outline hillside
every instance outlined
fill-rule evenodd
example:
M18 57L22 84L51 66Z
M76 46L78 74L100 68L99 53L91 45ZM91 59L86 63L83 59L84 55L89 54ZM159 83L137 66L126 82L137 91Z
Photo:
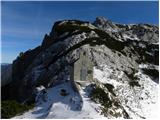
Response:
M22 53L13 61L12 68L12 81L10 82L2 88L2 96L3 100L15 100L21 104L29 104L34 103L34 108L24 113L24 114L15 116L14 118L63 118L61 119L70 118L151 118L157 116L158 89L159 79L159 41L158 43L159 29L157 26L148 24L131 24L127 25L123 24L115 23L102 17L97 17L94 23L86 22L88 21L70 20L56 21L50 33L45 35L42 44L34 49Z

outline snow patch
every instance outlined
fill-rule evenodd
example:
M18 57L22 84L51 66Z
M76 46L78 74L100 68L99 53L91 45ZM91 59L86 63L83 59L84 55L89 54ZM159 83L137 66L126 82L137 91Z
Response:
M99 82L104 83L109 83L113 85L115 87L114 90L123 107L125 108L130 117L135 118L157 118L158 114L157 110L158 108L157 103L158 105L158 84L154 82L151 78L141 72L141 70L139 70L139 72L135 74L139 79L138 81L141 86L142 87L138 87L136 86L132 87L126 82L119 81L119 79L111 79L110 76L112 76L115 74L120 78L122 78L124 73L119 71L117 71L113 73L113 70L108 67L103 65L105 67L102 67L98 68L94 67L94 78L98 80ZM149 65L140 64L140 68L148 67Z
M87 94L88 94L86 90L82 89L80 90L80 94L74 91L70 82L66 82L64 83L51 88L47 89L47 98L46 102L44 102L38 105L33 109L27 112L22 115L14 117L14 119L30 118L49 119L71 119L76 118L80 119L89 118L87 119L96 118L106 118L102 115L100 115L100 110L99 106L101 105L95 103L92 101L90 99ZM69 95L63 96L60 94L62 89L66 90L68 94Z
M132 36L125 34L122 35L125 40L129 39L130 40L141 40L135 36L130 37Z

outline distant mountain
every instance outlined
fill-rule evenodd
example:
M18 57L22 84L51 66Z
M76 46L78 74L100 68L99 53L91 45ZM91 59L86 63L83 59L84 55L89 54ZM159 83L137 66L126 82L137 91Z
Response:
M21 115L14 117L17 118L83 118L146 118L156 117L157 113L158 92L159 74L159 41L158 43L159 30L158 26L147 24L131 24L127 25L123 24L115 23L102 17L97 17L94 23L86 22L88 21L70 20L56 21L50 33L45 35L42 44L34 49L21 54L13 61L12 68L12 81L2 88L2 96L5 96L4 100L15 100L22 104L27 104L34 103L35 107L29 111ZM6 76L8 72L2 75Z
M12 63L10 63L1 63L1 65L8 65Z

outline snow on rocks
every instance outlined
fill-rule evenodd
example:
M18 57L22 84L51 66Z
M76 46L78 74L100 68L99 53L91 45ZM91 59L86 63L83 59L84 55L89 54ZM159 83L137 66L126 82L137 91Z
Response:
M147 68L159 70L159 66L151 64L140 64L139 67L140 69L145 68Z
M93 78L98 80L100 82L105 84L106 83L113 84L115 86L119 85L123 82L122 81L118 81L119 78L120 80L123 76L124 72L122 71L116 71L112 69L108 66L105 66L101 68L101 70L96 68L95 66L94 69Z
M83 87L78 93L73 90L71 85L69 81L70 79L70 70L67 65L73 62L79 58L79 53L83 51L83 50L89 52L89 56L95 64L93 75L94 79L100 83L105 84L112 84L115 95L120 102L123 107L132 118L147 118L155 116L156 105L158 100L157 99L157 94L158 84L151 78L143 73L141 70L151 68L158 70L158 66L142 64L138 67L139 61L136 61L141 57L135 50L135 54L131 54L134 52L134 49L130 49L130 47L146 48L146 45L140 42L142 40L146 41L146 39L150 43L154 43L158 40L157 38L158 34L153 33L153 38L151 38L152 32L148 35L145 35L144 29L142 29L144 25L139 26L135 25L128 25L128 28L124 25L118 26L109 20L105 20L104 18L97 18L97 19L93 26L92 24L88 23L81 24L81 27L86 26L92 30L89 32L74 30L71 36L68 31L64 33L59 36L60 40L57 41L44 51L38 55L32 65L26 70L28 71L25 80L30 80L34 83L40 79L44 80L48 80L46 84L47 84L48 88L46 89L42 86L36 88L37 90L36 107L20 116L14 118L79 118L103 118L103 115L101 115L99 110L100 106L92 101L90 99L87 95L87 91L83 90ZM123 50L124 51L111 49L109 46L101 45L91 45L87 44L82 47L76 48L75 44L76 45L82 42L84 43L86 39L93 40L90 38L94 38L99 37L93 29L98 29L103 30L116 40L125 40L134 45L130 46L125 46ZM136 76L136 82L138 82L138 86L133 86L128 83ZM59 23L59 25L66 24L69 22L73 25L77 25L76 21L63 21ZM116 110L121 113L120 109ZM65 71L64 66L67 66L66 69ZM47 68L48 72L43 68ZM138 40L136 41L130 41L132 40ZM48 77L42 77L46 75ZM23 81L27 84L29 84L25 81ZM140 70L137 72L138 68Z
M117 97L120 101L122 105L125 109L131 118L155 118L158 116L156 110L157 110L158 92L158 84L154 82L151 78L141 72L141 70L134 74L140 79L138 81L140 85L140 87L136 86L133 87L128 84L128 82L122 82L118 80L118 78L111 79L110 76L114 76L116 74L121 78L123 78L123 74L125 74L121 71L117 71L114 73L113 74L113 70L106 66L105 66L100 69L94 67L94 78L98 80L99 82L104 83L109 83L113 85L114 87L114 91ZM145 67L147 66L145 65L140 65L140 68Z
M40 85L42 86L36 87L35 94L36 92L36 96L35 100L37 104L41 104L42 102L46 101L47 97L47 91L44 86Z
M97 104L90 100L90 99L87 95L86 91L83 90L83 88L80 92L80 94L74 91L71 86L70 82L66 82L64 83L51 88L47 89L47 100L42 102L43 103L39 104L33 109L27 112L22 115L14 117L14 119L31 118L37 118L41 119L42 118L55 119L62 118L60 119L75 118L81 119L88 118L88 119L95 118L104 118L104 116L99 114L99 104ZM69 95L63 96L60 93L62 89L66 90L68 94ZM43 88L42 86L36 89L43 90Z
M131 40L135 40L139 41L140 40L137 36L133 35L135 36L131 35L123 34L123 37L126 41L127 39Z

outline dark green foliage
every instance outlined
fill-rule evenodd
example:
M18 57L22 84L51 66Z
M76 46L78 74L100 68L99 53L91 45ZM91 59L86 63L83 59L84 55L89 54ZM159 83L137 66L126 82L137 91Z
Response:
M129 82L128 82L131 87L136 87L134 86L140 87L141 87L141 86L138 81L138 77L134 76L134 75L136 71L133 69L133 72L129 74L125 71L124 72L127 76L129 78Z
M26 102L27 105L31 105L35 103L36 101L35 102L35 97L36 96L32 95L30 96L29 96L27 101Z
M105 108L107 109L108 108L112 106L112 102L109 97L108 95L109 94L105 92L102 88L98 87L97 87L95 88L94 88L90 95L91 95L91 98L93 101L101 103L104 107Z
M105 92L102 88L98 87L97 87L93 89L90 95L91 95L91 100L92 100L99 103L104 107L100 108L102 109L102 115L103 113L106 117L108 114L108 110L111 106L112 108L112 102L109 97L108 95L109 94Z
M58 35L60 35L66 32L69 32L69 35L66 36L69 36L73 34L79 34L83 32L87 32L85 33L92 31L92 29L91 29L87 26L82 26L80 25L84 22L80 23L79 22L81 21L76 21L79 23L77 24L73 24L72 22L68 22L64 24L55 26L55 31L56 31ZM112 49L118 50L119 51L123 49L124 47L124 43L116 40L114 38L110 37L110 35L104 31L102 30L97 29L93 29L93 31L95 31L98 35L100 39L101 40L97 40L96 43L97 44L99 45L104 44L108 47ZM91 43L92 46L95 46L93 45L95 44ZM75 30L78 30L76 33Z
M116 101L115 100L114 104L117 108L118 107L120 106L118 102Z
M92 74L92 70L88 70L87 72L88 74Z
M155 50L154 55L154 63L155 65L159 65L159 50Z
M114 111L114 112L109 109L109 108L113 109L111 108L113 104L114 106L119 107L120 107L120 105L118 101L112 100L112 102L108 95L108 93L106 93L103 89L99 87L95 87L92 91L90 95L91 99L92 100L99 103L103 106L101 109L102 110L102 114L107 117L109 114L115 117L119 117L122 115L118 112ZM124 118L128 119L129 117L128 113L124 110L123 111ZM108 84L104 85L108 87L106 88L112 90L114 87L112 85Z
M98 39L100 38L95 37L93 38L86 38L84 41L80 42L77 44L73 46L64 52L60 54L57 54L54 58L46 67L46 69L49 65L50 67L50 64L54 63L55 61L61 57L62 57L67 54L71 51L72 51L84 45L92 43L94 44L93 40ZM96 42L96 44L97 44L97 43Z
M23 105L13 100L8 100L6 101L2 101L1 104L1 117L4 118L10 118L15 116L16 115L24 113L23 112L28 110L34 107L33 103L32 105L27 105L23 104Z
M81 25L85 23L90 23L87 21L82 21L78 20L74 19L76 20L69 20L67 21L71 23L74 22L76 24Z
M105 38L110 38L109 33L108 35L105 31L98 29L94 29L94 30L100 37L104 39Z
M129 81L129 85L132 87L137 86L137 87L141 87L141 86L138 81L135 80L131 81L133 80Z
M73 46L64 52L60 54L57 54L54 58L46 67L47 69L49 65L53 63L58 59L63 56L69 53L69 52L74 50L84 45L88 44L92 46L97 45L105 45L110 48L112 49L119 50L120 50L120 46L123 47L121 46L125 47L122 45L124 43L120 42L120 45L119 43L117 40L118 43L116 43L116 41L113 40L113 42L112 41L112 39L111 39L108 41L101 39L103 38L97 37L93 37L91 38L87 38L81 42L80 42L77 44ZM89 28L85 26L81 26L88 29L89 29ZM109 43L115 43L115 44L111 44ZM118 45L119 44L119 45L119 47L117 46L115 45ZM106 32L105 34L107 34Z
M121 51L124 47L125 43L123 42L121 42L116 40L107 33L105 31L97 29L94 29L94 30L102 40L103 39L105 40L103 41L105 45L109 48L119 51Z
M124 47L123 42L118 41L111 37L110 36L109 34L102 30L96 29L93 30L97 33L101 40L99 41L97 41L98 44L100 41L100 44L102 44L101 42L107 46L108 47L112 49L118 50L122 50ZM64 34L62 33L68 32L72 33L76 30L78 30L78 34L82 33L83 32L89 32L93 29L91 29L87 26L80 26L81 24L76 25L70 22L65 23L67 24L58 25L55 27L55 31L59 34L58 35ZM102 41L102 39L103 39L105 40Z
M58 36L59 35L60 35L66 32L69 32L69 34L62 38L60 39L63 40L67 37L74 34L79 34L83 32L87 32L85 33L92 31L92 30L96 32L97 33L99 37L86 38L85 40L77 44L70 48L66 51L60 54L55 55L53 60L45 67L48 68L48 66L56 61L56 60L65 55L71 51L76 49L84 45L88 44L92 46L99 45L106 45L108 48L120 51L124 48L124 45L125 43L118 41L113 38L107 33L104 31L97 29L91 29L87 26L83 26L75 24L75 22L73 25L73 20L72 22L68 22L61 25L58 25L58 23L54 26L54 30Z
M116 96L113 90L114 88L114 86L110 84L107 83L103 85L108 89L108 91L114 95L115 96Z
M55 29L56 32L60 35L66 32L75 32L73 31L78 30L82 32L90 32L91 31L90 28L89 28L86 26L75 25L71 23L68 22L68 23L61 25L57 25Z

